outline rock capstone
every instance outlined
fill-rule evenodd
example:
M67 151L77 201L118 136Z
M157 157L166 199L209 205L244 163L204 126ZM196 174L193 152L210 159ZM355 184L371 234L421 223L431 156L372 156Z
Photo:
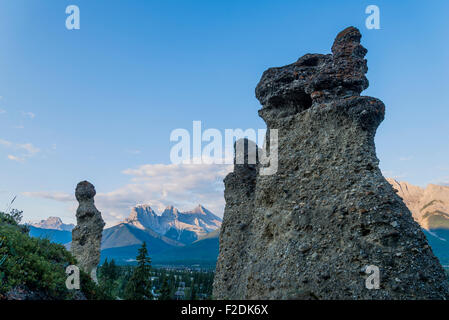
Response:
M96 194L95 188L91 183L84 181L78 184L76 188L76 198L79 203L79 206L76 212L77 223L76 227L72 230L72 239L71 250L78 263L78 267L91 275L96 268L100 261L100 249L103 229L105 224L100 213L95 206L94 201L94 197Z
M349 27L338 34L332 47L332 54L307 54L293 64L265 71L256 89L256 96L263 106L259 113L266 123L269 130L278 129L278 171L270 176L257 174L262 165L234 165L234 171L224 179L226 203L220 239L220 251L216 269L213 294L215 299L449 299L448 281L444 271L428 244L424 234L403 202L383 176L379 168L375 150L374 138L377 128L384 118L386 106L378 99L359 95L369 85L366 77L367 63L364 57L367 51L360 43L361 34L355 27ZM379 270L378 287L369 285L373 275L367 270Z

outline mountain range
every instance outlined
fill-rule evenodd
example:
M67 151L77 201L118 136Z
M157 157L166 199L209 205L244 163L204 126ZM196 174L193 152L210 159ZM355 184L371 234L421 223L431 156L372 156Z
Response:
M138 251L143 241L147 243L153 263L158 264L198 264L214 266L218 255L218 238L221 219L200 204L192 210L183 212L172 206L167 207L161 214L156 213L149 205L136 205L131 211L129 217L120 223L103 231L101 250L102 259L115 259L117 263L133 263ZM60 219L52 217L37 223L29 224L31 236L48 238L55 242L63 244L68 248L70 247L72 225L64 225Z

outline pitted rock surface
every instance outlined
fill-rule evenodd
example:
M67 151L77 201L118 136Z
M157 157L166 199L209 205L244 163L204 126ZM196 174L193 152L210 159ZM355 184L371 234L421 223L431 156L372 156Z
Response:
M77 223L76 227L72 231L72 237L71 250L77 261L80 268L89 274L96 268L100 261L100 249L103 229L105 224L100 213L95 206L94 201L94 196L97 194L94 187L90 182L84 181L78 184L76 188L76 198L79 203L79 206L76 213Z
M215 276L213 297L219 299L449 299L448 282L444 270L430 248L420 227L413 219L410 212L381 173L375 150L374 138L377 128L384 118L385 106L379 99L359 95L368 86L366 61L364 57L368 51L360 45L361 34L356 28L350 27L338 34L332 47L332 55L307 54L293 64L265 71L256 89L256 96L263 106L259 113L270 129L279 129L279 158L278 171L272 175L264 176L257 174L261 165L235 165L234 171L225 178L225 210L220 238L220 252ZM377 266L380 271L380 289L367 289L367 266Z

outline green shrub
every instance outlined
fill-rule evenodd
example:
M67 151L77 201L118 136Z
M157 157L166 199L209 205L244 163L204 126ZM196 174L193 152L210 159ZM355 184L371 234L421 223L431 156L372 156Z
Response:
M39 295L51 299L72 299L77 295L76 292L68 290L65 284L67 277L65 271L67 266L72 265L76 265L76 261L69 251L67 251L63 245L52 243L47 239L35 238L28 236L27 227L19 225L21 215L15 215L0 213L0 296L4 296L10 290L17 287L24 287L31 291L39 292ZM81 271L80 280L81 290L84 296L88 299L96 299L102 296L100 290L87 274Z

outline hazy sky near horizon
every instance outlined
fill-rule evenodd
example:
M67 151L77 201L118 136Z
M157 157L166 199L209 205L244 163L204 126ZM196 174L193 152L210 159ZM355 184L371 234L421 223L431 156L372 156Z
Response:
M386 104L386 118L379 128L376 138L376 146L381 168L385 175L423 186L429 183L449 183L449 77L449 1L261 1L218 1L84 0L56 1L0 0L0 211L17 194L15 207L24 211L25 220L45 219L49 216L59 216L66 222L74 222L76 206L73 195L76 184L86 178L96 186L98 207L109 225L126 217L130 207L138 203L148 203L160 210L168 204L185 211L199 203L221 216L224 204L222 180L230 166L193 166L178 167L170 164L170 133L178 127L192 131L192 121L201 120L204 129L248 128L263 129L266 124L256 115L260 106L254 95L254 88L266 68L292 63L305 53L329 53L333 40L338 32L350 25L358 27L363 34L362 43L367 49L369 88L362 93L381 99ZM66 7L73 4L80 7L82 29L68 31L65 26ZM367 30L365 8L372 3L380 8L380 30Z

